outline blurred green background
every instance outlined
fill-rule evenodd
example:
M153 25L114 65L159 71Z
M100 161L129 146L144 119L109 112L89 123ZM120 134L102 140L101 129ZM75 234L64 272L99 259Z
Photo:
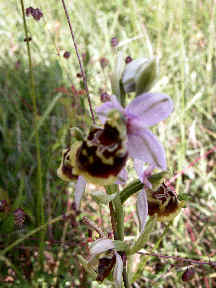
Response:
M215 231L216 213L216 152L205 154L216 145L216 84L215 26L216 22L215 1L187 0L104 1L88 0L78 1L66 1L76 40L86 71L90 94L94 106L99 104L101 91L111 94L110 77L117 49L111 46L111 37L116 37L125 56L135 58L157 56L161 73L153 90L167 93L173 99L175 110L169 118L153 129L166 149L168 167L171 172L171 177L184 169L184 175L179 175L174 183L177 193L188 193L187 206L168 228L166 234L158 247L154 252L159 254L215 261L216 243ZM61 1L36 1L24 1L25 8L31 6L42 10L43 16L38 22L31 17L26 17L28 30L32 39L30 43L37 102L37 114L35 118L29 83L29 70L24 28L20 1L0 1L0 201L5 200L8 206L0 214L0 245L3 249L39 225L66 212L68 198L73 202L73 187L64 183L56 177L56 170L60 163L61 150L70 143L69 128L76 125L86 130L91 123L87 100L83 88L82 79L77 75L80 71ZM82 216L87 216L106 229L111 228L106 207L97 205L90 193L95 187L90 185L82 203L80 215L72 215L69 222L58 222L47 229L43 235L36 234L34 239L29 238L1 258L0 287L52 287L53 275L57 276L58 287L100 287L83 272L76 255L83 253L86 257L88 230L78 222ZM216 269L208 265L194 265L195 275L191 281L182 283L181 276L186 268L185 264L175 260L152 257L146 258L142 256L141 263L145 263L144 267L140 266L133 287L207 287L216 287ZM136 232L135 196L132 201L128 201L126 211L126 231L128 238ZM150 253L165 228L166 224L158 224L145 250ZM38 157L34 119L38 124L38 130L41 167L41 187L38 183ZM13 213L19 208L24 214L24 225L21 230ZM39 237L44 237L44 252L43 260L38 256L39 242ZM135 177L134 171L129 170L130 179ZM38 211L43 211L43 216L38 220ZM133 260L134 266L138 265L138 256ZM62 233L67 244L61 244ZM70 58L64 57L66 51L70 52ZM44 262L44 269L39 264L40 260Z

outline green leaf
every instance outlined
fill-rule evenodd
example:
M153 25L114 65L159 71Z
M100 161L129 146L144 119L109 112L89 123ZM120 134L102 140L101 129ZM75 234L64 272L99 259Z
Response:
M147 241L148 241L150 234L151 233L156 221L156 217L151 217L148 221L145 227L145 229L138 238L132 247L128 250L128 254L134 254L143 248Z
M156 59L154 58L150 60L149 60L145 63L140 68L135 76L136 90L136 96L138 96L143 93L148 92L152 87L154 83L157 76L157 66Z
M113 240L113 244L114 244L116 250L119 251L127 251L129 248L126 242L119 240Z
M108 204L111 201L116 197L116 194L112 194L110 195L105 192L106 191L99 190L97 191L93 191L92 194L94 200L100 204L100 203L104 204Z
M87 271L85 272L88 272L91 277L95 280L96 280L97 276L97 274L93 269L89 267L87 260L86 260L80 255L77 256L84 269Z
M125 64L124 62L123 55L123 54L121 50L117 55L116 60L111 79L112 91L114 95L116 95L120 102L122 102L121 99L121 89L122 91L120 84L121 86L121 79Z

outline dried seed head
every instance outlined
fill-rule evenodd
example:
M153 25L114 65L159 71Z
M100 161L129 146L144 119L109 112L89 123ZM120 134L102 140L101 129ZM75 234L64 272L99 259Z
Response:
M109 64L109 60L107 58L103 57L101 58L100 59L100 64L102 69L103 69Z
M70 57L71 53L69 51L65 51L63 55L64 58L67 59Z
M182 281L186 282L189 281L194 277L195 273L195 270L192 266L191 268L187 268L187 271L186 269L182 275Z
M42 16L43 18L43 14L39 8L37 8L33 10L32 14L33 18L37 21L39 21Z
M131 56L127 56L125 59L125 63L127 64L131 62L133 60Z
M17 227L18 225L18 228L22 228L24 224L26 217L26 215L23 209L19 208L17 209L13 212L14 218L14 222Z
M30 6L30 8L29 6L26 10L26 15L29 16L31 15L36 21L39 21L42 16L43 18L43 14L39 8L34 9L34 8Z
M30 6L31 7L26 8L26 16L28 16L32 15L32 14L34 10L34 8Z
M101 102L104 102L102 103L107 102L111 100L111 96L106 92L101 92L100 97Z
M112 37L111 41L111 45L112 47L116 47L117 46L119 42L117 38L116 37Z
M26 37L28 38L24 38L24 42L28 42L26 41L30 42L32 39L32 37Z
M78 78L82 78L83 77L82 73L77 73L76 75Z

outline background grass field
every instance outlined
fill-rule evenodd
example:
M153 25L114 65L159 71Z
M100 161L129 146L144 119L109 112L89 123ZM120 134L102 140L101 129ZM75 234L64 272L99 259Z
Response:
M0 257L0 287L51 287L55 275L60 287L99 287L83 271L76 256L78 254L86 255L88 233L87 228L78 223L82 216L88 216L106 229L110 229L107 207L98 207L90 193L86 193L81 208L81 214L71 216L69 221L60 221L45 230L30 237L11 250L10 244L45 222L66 212L69 199L73 200L73 186L64 184L56 177L56 170L60 162L61 150L69 144L68 128L77 125L87 130L91 123L87 100L83 90L82 79L76 75L80 72L61 1L24 1L25 8L30 6L41 9L43 16L38 22L31 17L27 17L27 26L32 38L30 43L37 102L37 115L35 115L29 85L29 71L28 60L20 1L0 1L0 181L0 200L7 200L8 211L0 214L0 245L2 250L9 247L8 252ZM110 76L114 63L116 51L111 45L111 37L117 37L125 56L129 55L133 58L157 56L159 62L160 76L153 90L167 93L173 100L176 109L168 119L153 129L166 149L168 166L171 172L171 177L183 169L185 175L179 175L174 184L178 193L188 193L187 206L168 228L166 234L154 253L189 258L215 261L216 245L215 229L216 215L216 152L205 154L216 145L216 80L215 29L216 17L214 0L174 0L160 1L152 0L104 1L88 0L78 1L66 1L80 53L84 61L92 103L97 106L100 102L100 89L111 94ZM182 262L171 259L142 256L138 272L135 276L134 287L207 287L216 287L216 269L210 265L194 265L196 273L191 282L182 282L181 276L186 267ZM126 230L128 238L136 231L135 198L126 205ZM166 225L159 223L146 247L146 252L151 252L164 230ZM20 230L13 212L21 208L25 213L24 227ZM108 64L105 68L101 68L101 60L105 56ZM65 51L72 53L68 59L63 56ZM89 192L96 188L92 185L88 186ZM40 171L38 169L38 161L42 161ZM199 156L200 160L188 167ZM138 263L138 254L133 263ZM136 177L132 170L130 177ZM38 135L38 145L34 135ZM35 121L39 130L35 130Z

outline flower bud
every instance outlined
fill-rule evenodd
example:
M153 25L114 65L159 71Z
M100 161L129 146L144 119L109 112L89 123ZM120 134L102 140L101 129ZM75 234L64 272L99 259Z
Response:
M71 53L69 51L65 51L63 55L64 58L67 59L70 57Z
M122 93L123 87L120 86L122 86L121 79L123 74L125 63L123 58L123 54L121 51L117 54L115 64L112 74L111 78L112 92L115 96L116 95L119 100L120 103L123 104L122 101L122 97L123 97L125 93Z
M194 277L195 271L193 267L190 267L192 268L188 268L187 271L186 269L182 275L182 280L185 282L189 281Z
M127 56L125 59L125 63L127 64L133 61L133 60L131 56Z
M118 37L112 37L111 41L111 45L112 47L116 47L117 46L119 42L117 38Z
M139 58L128 63L123 73L122 80L123 86L126 93L132 92L136 92L136 96L137 96L150 90L153 84L157 74L157 68L156 61L153 57L153 59L143 58Z

